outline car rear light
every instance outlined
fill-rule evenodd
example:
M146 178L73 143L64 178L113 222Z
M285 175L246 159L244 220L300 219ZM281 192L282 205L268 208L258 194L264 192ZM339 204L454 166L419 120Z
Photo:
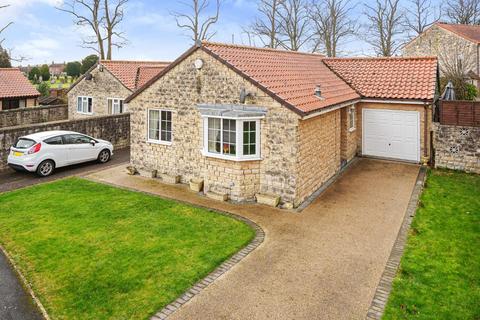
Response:
M33 154L39 152L41 148L41 143L37 143L28 150L27 154Z

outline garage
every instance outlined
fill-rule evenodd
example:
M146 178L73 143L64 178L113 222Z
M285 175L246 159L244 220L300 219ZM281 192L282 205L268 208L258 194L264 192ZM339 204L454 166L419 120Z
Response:
M417 111L411 111L380 109L364 109L362 111L363 126L362 124L362 151L363 155L377 157L419 162L420 160L420 113Z

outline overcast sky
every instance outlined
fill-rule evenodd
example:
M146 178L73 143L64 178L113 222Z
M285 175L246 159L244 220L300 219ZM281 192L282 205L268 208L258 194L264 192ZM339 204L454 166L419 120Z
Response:
M0 0L0 4L11 4L11 6L0 11L0 22L2 26L11 21L15 22L2 35L5 39L3 46L12 50L12 56L24 56L30 58L24 64L34 64L80 60L87 55L95 52L80 47L81 38L87 31L74 25L71 17L66 13L56 10L55 6L61 5L63 0ZM180 1L170 0L130 0L125 10L125 20L122 26L130 42L125 48L114 51L113 59L144 60L173 60L193 44L184 31L177 27L171 12L184 10ZM255 18L257 4L257 0L224 0L219 23L213 29L218 32L212 40L222 42L232 42L232 35L235 42L248 44L247 38L241 30ZM360 39L351 39L342 47L347 55L360 55L371 54L369 46ZM358 1L354 13L360 21L363 8L363 2Z

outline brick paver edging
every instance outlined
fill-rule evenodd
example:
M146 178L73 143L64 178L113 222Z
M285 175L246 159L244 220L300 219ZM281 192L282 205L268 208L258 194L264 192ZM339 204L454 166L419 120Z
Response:
M381 277L371 304L369 308L365 319L370 320L377 320L382 318L392 287L392 283L398 270L412 220L415 215L421 193L423 189L426 177L426 167L421 167L416 183L414 188L400 229L387 262L385 269Z
M236 214L190 203L188 202L168 197L164 197L154 193L123 186L88 177L81 177L84 179L94 182L104 184L131 191L138 192L163 198L172 200L192 206L208 210L244 222L255 230L255 236L251 242L245 247L224 262L204 278L197 282L182 295L159 311L149 319L154 320L162 320L166 319L209 285L243 259L263 242L265 238L265 232L258 224L247 218Z

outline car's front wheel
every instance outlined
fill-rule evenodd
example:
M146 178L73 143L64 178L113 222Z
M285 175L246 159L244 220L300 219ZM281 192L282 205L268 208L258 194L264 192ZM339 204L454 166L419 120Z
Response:
M109 161L111 156L111 154L109 150L108 149L104 149L99 153L98 160L101 163L105 163Z
M46 161L41 162L37 168L36 173L41 177L46 177L52 174L55 168L55 165L53 161L49 160L44 160Z

